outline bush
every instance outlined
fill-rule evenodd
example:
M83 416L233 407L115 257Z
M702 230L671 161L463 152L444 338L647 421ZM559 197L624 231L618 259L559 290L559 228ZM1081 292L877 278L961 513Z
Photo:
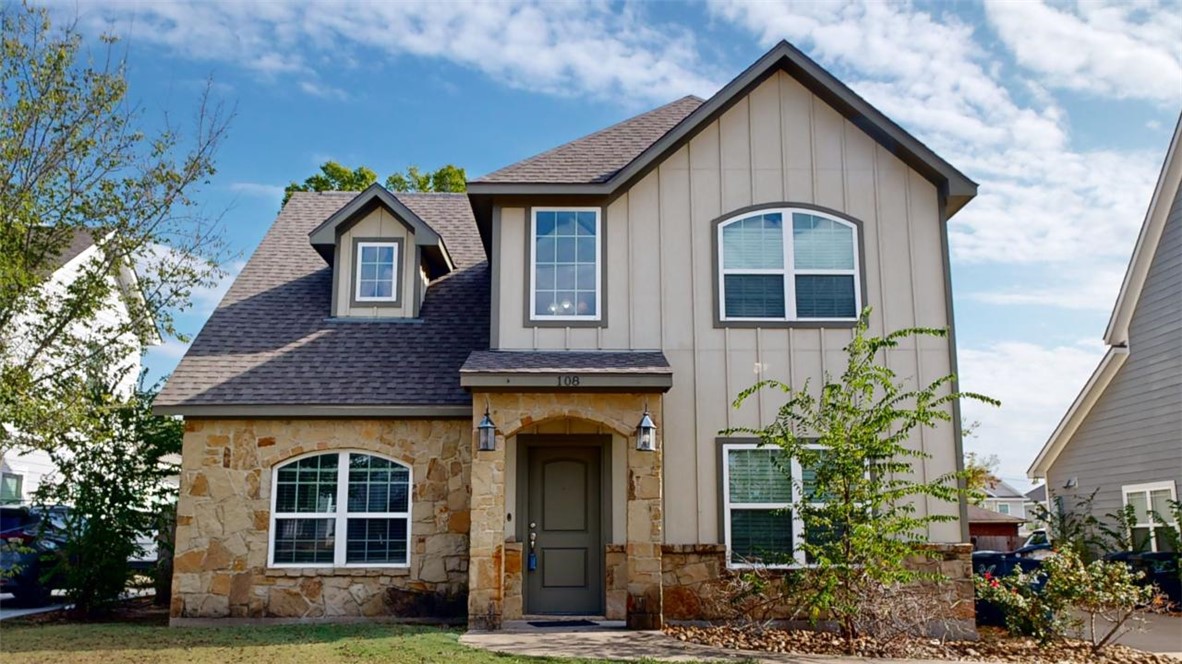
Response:
M1124 563L1101 561L1085 562L1073 548L1067 548L1043 560L1040 568L1030 571L1017 568L1009 575L995 576L988 572L974 578L977 596L999 608L1004 616L1007 629L1014 634L1033 637L1044 645L1063 638L1083 625L1083 621L1072 615L1072 609L1085 615L1089 625L1093 651L1097 653L1119 636L1132 628L1135 610L1154 601L1156 589L1139 585L1142 573L1133 571Z

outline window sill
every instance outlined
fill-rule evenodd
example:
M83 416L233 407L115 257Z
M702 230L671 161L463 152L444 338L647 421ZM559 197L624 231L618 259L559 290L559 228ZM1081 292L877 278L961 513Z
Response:
M410 570L408 566L388 567L269 567L264 570L264 575L268 577L309 577L332 576L370 577L389 576L410 576Z
M759 328L780 329L792 328L805 329L816 329L820 328L835 329L853 329L857 324L858 320L795 320L791 321L771 319L767 320L715 320L714 325L716 329L728 328L751 329Z

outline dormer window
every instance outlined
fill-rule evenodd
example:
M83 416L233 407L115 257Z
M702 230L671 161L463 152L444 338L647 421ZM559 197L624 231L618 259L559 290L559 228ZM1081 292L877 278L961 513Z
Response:
M393 240L355 240L355 259L354 300L358 303L396 303L400 300L399 261L401 257L401 239Z

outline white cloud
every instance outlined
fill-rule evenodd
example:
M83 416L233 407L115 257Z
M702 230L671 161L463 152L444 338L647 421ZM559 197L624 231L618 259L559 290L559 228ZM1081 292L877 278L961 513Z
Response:
M1101 312L1111 311L1123 278L1125 266L1119 262L1096 263L1087 267L1065 267L1059 271L1051 271L1046 280L1037 286L967 293L968 298L992 304L1005 305L1028 305L1042 307L1056 307L1068 309Z
M231 191L249 196L272 199L281 199L284 193L285 186L279 185L275 185L263 183L247 182L232 182L227 186Z
M985 6L987 18L1001 40L1011 51L1019 64L1043 77L1048 85L1100 95L1149 100L1173 105L1182 99L1182 5L1176 2L1082 2L1050 6L1041 0L1015 1L987 0Z
M161 345L150 347L147 352L150 357L160 358L168 361L168 364L175 364L185 353L191 345L189 342L183 342L174 338L166 339Z
M192 312L204 317L215 309L245 265L245 261L237 260L222 265L221 268L224 273L218 281L212 285L195 288L191 294Z
M960 261L1040 264L1126 257L1131 249L1159 168L1159 153L1072 149L1066 113L1043 87L1019 84L1033 102L1021 103L1004 83L994 55L982 48L971 27L952 17L936 18L909 5L881 3L855 4L712 0L711 12L753 33L766 47L785 37L837 72L852 88L981 184L979 196L951 222L950 235L954 254Z
M1001 400L1003 406L996 408L970 401L965 401L962 410L964 422L982 422L975 436L966 440L966 450L998 455L1001 462L999 472L1006 481L1023 479L1027 469L1102 357L1104 347L1096 340L1073 346L1042 347L1034 343L1007 341L980 348L961 348L959 352L960 382L962 390L978 392Z
M423 0L352 3L323 2L303 4L219 2L113 0L100 6L65 6L79 13L84 25L129 36L130 42L160 45L191 59L222 61L247 68L266 78L301 77L301 89L310 94L324 94L323 82L338 68L391 63L407 55L447 61L479 72L513 87L554 94L576 93L631 103L665 101L688 92L709 93L718 87L709 67L699 60L692 30L679 26L650 27L641 9L627 5L621 8L602 3L551 3L536 1L454 3Z
M298 83L299 89L310 95L326 99L344 101L349 99L350 95L343 89L312 80L303 80Z

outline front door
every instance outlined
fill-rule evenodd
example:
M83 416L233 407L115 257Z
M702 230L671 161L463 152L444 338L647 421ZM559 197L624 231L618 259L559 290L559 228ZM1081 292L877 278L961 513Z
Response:
M542 445L529 448L527 536L525 544L526 613L538 614L601 615L603 611L603 593L601 509L601 448L596 446L563 447ZM535 559L535 569L529 570L531 546Z

